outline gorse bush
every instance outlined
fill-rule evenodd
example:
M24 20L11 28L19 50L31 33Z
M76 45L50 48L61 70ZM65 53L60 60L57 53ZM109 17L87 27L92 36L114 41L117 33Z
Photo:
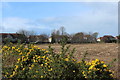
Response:
M64 80L69 79L73 79L78 80L76 79L85 80L107 80L105 79L113 80L113 73L109 68L104 62L97 59L90 62L86 62L84 58L79 62L73 57L73 53L75 52L75 49L71 50L70 49L69 50L70 46L65 46L65 43L63 42L61 42L61 51L58 53L54 52L54 49L49 46L48 50L40 48L31 44L26 45L22 44L16 45L12 45L12 44L8 46L7 45L3 46L2 50L3 56L3 63L9 58L7 57L13 56L17 58L15 62L14 62L12 67L3 67L3 77L6 78L41 78L58 79L62 79Z

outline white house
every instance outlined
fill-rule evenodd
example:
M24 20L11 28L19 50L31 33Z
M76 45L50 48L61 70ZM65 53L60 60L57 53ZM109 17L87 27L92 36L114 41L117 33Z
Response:
M52 37L49 37L48 40L51 44L52 41Z

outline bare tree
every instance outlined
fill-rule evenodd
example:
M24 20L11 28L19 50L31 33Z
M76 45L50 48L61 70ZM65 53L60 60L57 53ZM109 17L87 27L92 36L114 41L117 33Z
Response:
M56 35L60 35L60 31L58 30L56 30Z
M67 32L65 32L65 27L61 26L63 27L61 27L57 30L53 29L55 30L52 30L52 35L67 35Z
M51 34L52 36L56 34L56 30L55 29L51 31L53 32Z
M61 27L59 28L61 29L59 29L61 33L61 35L64 35L65 33L65 27L63 26Z
M30 31L22 29L20 30L16 33L22 34L26 36L35 35L35 32L34 31Z

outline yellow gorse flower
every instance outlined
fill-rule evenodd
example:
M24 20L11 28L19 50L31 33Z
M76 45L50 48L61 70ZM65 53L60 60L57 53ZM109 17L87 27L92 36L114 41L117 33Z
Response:
M108 66L104 64L103 67L107 67Z
M32 67L34 67L33 63L31 66Z
M20 66L16 65L14 65L16 66L15 69L16 69Z
M63 59L66 61L69 61L69 59L67 58Z
M34 49L29 49L29 53L30 52L34 51Z
M45 51L45 49L42 49L42 51Z
M75 72L75 70L72 71Z
M104 63L104 61L101 61L101 63Z
M35 72L38 73L38 71Z
M43 58L45 58L45 56L40 57Z
M77 62L78 64L82 62L80 61Z
M25 68L21 69L24 70L25 70Z
M29 67L29 69L32 69L32 67Z
M43 78L43 76L40 76L40 78Z
M42 66L43 66L43 64L39 65Z
M22 55L22 51L21 53L18 54L21 55Z
M52 71L52 68L51 68L47 71Z
M89 70L93 69L95 65L91 65L89 68Z
M29 52L26 54L29 55L31 53Z
M74 61L76 61L76 59L71 59Z
M20 58L18 58L18 63L20 60Z
M96 59L95 62L98 62L100 60Z
M15 49L15 47L12 47L12 49Z
M47 53L50 51L45 51Z

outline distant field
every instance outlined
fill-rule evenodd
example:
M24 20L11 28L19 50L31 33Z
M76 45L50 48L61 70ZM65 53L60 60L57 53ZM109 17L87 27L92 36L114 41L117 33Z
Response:
M96 58L104 61L107 63L108 63L114 59L116 59L114 58L118 59L118 44L114 43L99 43L97 44L68 44L66 45L71 45L71 49L74 48L76 48L76 52L75 52L74 56L78 61L82 59L81 58L86 51L87 51L88 55L87 54L87 59L85 60L89 60L96 59ZM51 46L56 50L54 51L59 52L60 50L60 45L58 44L51 44ZM113 68L111 68L117 72L115 72L117 75L118 62L117 61L113 64ZM47 49L49 44L40 44L42 45L37 45L38 47Z

